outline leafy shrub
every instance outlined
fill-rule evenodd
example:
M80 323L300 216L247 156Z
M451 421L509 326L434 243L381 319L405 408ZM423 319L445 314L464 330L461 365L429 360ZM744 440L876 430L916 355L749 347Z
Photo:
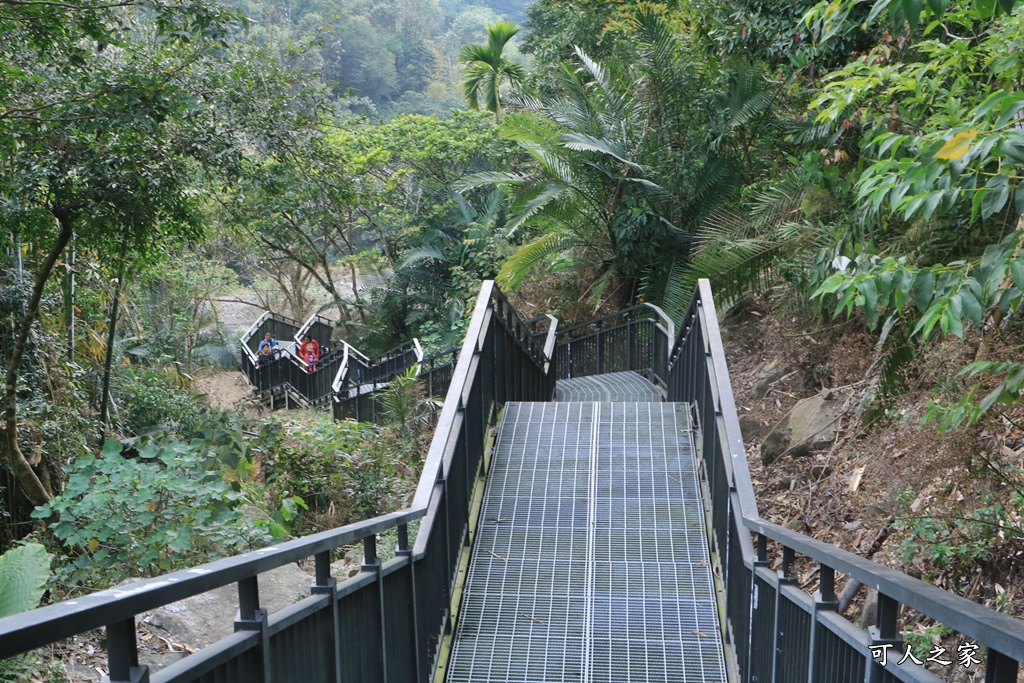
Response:
M46 584L50 574L50 559L43 546L37 543L28 543L11 549L0 556L0 618L26 611L36 607L44 593ZM64 676L52 666L42 665L36 653L29 653L0 661L0 683L27 683L44 680L54 683L65 680ZM46 674L46 679L38 678L40 674Z
M139 435L157 431L171 431L180 436L187 436L195 429L201 412L200 396L187 388L170 381L167 373L156 370L132 371L118 378L117 387L118 402L122 405L121 426L125 433Z
M292 425L285 429L271 421L264 429L262 441L268 457L264 460L265 475L273 508L281 504L290 496L299 496L315 514L329 517L318 521L322 525L339 525L373 516L398 508L401 477L406 465L394 447L393 431L373 425L348 421L336 422L328 416L321 416L308 425Z
M137 459L125 459L120 443L108 439L100 456L86 455L65 470L70 474L64 493L49 504L37 508L33 517L45 520L59 514L59 520L51 526L54 536L79 555L55 571L55 579L71 584L98 587L129 576L148 576L263 546L271 541L268 522L246 520L242 505L246 496L223 479L200 439L187 444L173 441L162 444L151 442L140 448Z

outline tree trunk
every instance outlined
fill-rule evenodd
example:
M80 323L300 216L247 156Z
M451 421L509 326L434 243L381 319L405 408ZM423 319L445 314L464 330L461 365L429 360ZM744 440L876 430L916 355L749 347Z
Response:
M67 357L69 361L74 361L75 347L75 310L74 306L75 296L75 248L72 242L69 254L65 279L64 304L65 302L65 324L67 329L68 339Z
M120 298L124 277L125 265L123 261L119 268L117 281L108 328L106 353L105 358L100 413L100 447L104 440L109 400L109 389L113 352L119 309Z
M36 472L21 450L18 441L19 433L17 411L17 389L20 370L31 328L37 314L43 291L55 265L69 242L73 232L70 216L55 216L59 227L57 239L40 268L22 318L17 338L11 354L6 376L4 406L5 417L3 437L5 456L25 495L35 505L41 505L53 500L53 494Z

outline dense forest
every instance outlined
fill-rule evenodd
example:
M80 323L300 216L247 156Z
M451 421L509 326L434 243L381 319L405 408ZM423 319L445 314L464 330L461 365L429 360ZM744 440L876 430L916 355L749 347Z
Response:
M404 422L386 427L241 415L212 408L193 387L198 377L231 364L239 332L220 319L218 304L228 300L301 318L320 310L360 349L377 353L416 336L436 350L459 342L481 279L494 278L524 307L571 322L644 300L680 317L697 278L710 277L721 306L752 301L783 310L801 325L844 323L871 337L872 361L864 371L864 421L888 415L901 393L934 366L934 351L952 342L966 349L933 385L923 422L937 434L966 434L1017 419L1024 376L1020 307L1024 293L1024 129L1024 13L1013 0L898 0L772 3L759 0L645 2L401 0L138 0L134 2L0 0L0 241L0 348L6 373L0 467L0 551L31 540L52 555L51 599L264 544L274 538L357 519L399 505L425 435ZM957 518L933 516L927 524L906 524L907 559L966 576L982 565L992 581L1010 566L1024 539L1024 474L1013 465L993 469L1000 483Z

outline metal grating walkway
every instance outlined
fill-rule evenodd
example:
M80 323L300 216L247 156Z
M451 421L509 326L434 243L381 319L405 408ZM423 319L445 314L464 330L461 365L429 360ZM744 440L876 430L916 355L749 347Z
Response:
M561 380L557 380L555 397L555 401L577 401L658 402L662 401L662 395L649 381L637 373L629 371Z
M717 682L726 680L703 510L687 406L679 403L509 403L497 438L448 671L448 683L580 683Z

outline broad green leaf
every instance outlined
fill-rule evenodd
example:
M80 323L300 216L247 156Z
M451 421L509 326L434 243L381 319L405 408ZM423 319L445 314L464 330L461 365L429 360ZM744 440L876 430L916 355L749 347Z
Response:
M5 617L35 608L42 596L49 576L50 559L44 547L37 543L30 543L23 546L13 548L0 556L0 618Z
M981 105L976 108L974 112L973 120L977 121L983 118L999 104L1005 100L1010 95L1004 90L997 90L985 98Z
M916 305L919 311L923 312L928 308L934 292L935 284L935 274L930 270L921 270L917 274L914 280L913 287L913 291Z
M991 191L984 194L981 204L980 211L980 215L983 220L1002 210L1006 203L1009 197L1009 180L1007 174L998 174L989 180L986 185Z
M1009 131L1001 146L1001 150L1009 159L1018 164L1024 164L1024 135L1016 131Z
M959 158L966 154L979 131L975 128L955 134L935 155L935 158L950 160Z
M1016 0L999 0L999 5L1007 15L1011 13L1013 8L1016 3Z
M1014 118L1017 113L1024 107L1024 95L1016 94L1008 98L1001 104L1000 111L1000 116L995 123L996 127L1000 127L1004 125Z
M996 7L996 0L974 0L974 8L981 19L988 19L994 15Z
M915 30L923 8L923 0L902 0L903 10L904 15L908 23L911 33Z
M939 205L943 197L943 191L937 191L929 194L925 202L923 219L927 220L932 217L936 209Z
M975 193L972 202L971 220L974 220L979 214L986 194L990 192L987 188L979 188Z
M949 4L949 0L928 0L928 5L932 12L938 16L941 16L945 11Z
M867 18L865 23L869 24L875 20L881 13L890 7L892 0L878 0L874 5Z
M1024 290L1024 266L1020 259L1012 259L1009 263L1009 270L1014 283L1019 289Z
M876 325L878 319L877 296L876 286L874 280L870 278L866 278L858 284L858 290L864 295L864 303L865 313L868 325L872 328Z
M1019 217L1020 216L1024 216L1024 188L1024 183L1019 183L1015 189L1014 193L1015 195L1015 209Z
M998 387L986 396L979 405L979 409L982 413L986 412L997 402L1005 402L1004 393L1005 393L1004 384L1000 383Z
M960 290L959 294L964 314L977 326L981 326L982 310L980 303L970 289L965 288Z
M102 448L101 455L104 458L110 458L121 454L122 449L122 445L117 439L109 438L104 443Z

